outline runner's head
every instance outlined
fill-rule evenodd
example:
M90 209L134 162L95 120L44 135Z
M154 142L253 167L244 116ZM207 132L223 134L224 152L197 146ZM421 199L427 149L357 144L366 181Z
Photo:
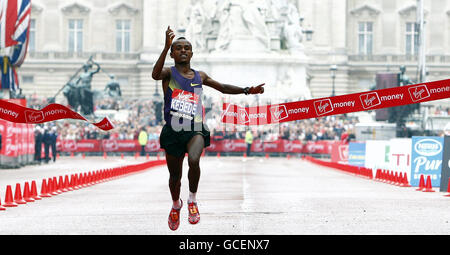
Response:
M172 43L171 48L170 56L174 59L175 63L189 63L191 58L193 54L192 50L192 46L190 42L185 38L183 37L179 37Z

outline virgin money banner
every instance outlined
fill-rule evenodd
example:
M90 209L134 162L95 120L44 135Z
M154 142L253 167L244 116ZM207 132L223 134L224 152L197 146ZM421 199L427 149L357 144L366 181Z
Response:
M0 119L0 132L2 136L2 146L0 154L9 157L15 157L34 153L34 136L33 129L32 125L19 123L14 123Z
M331 162L333 162L343 164L348 164L349 152L349 145L341 142L334 142L336 143L332 144L331 158Z
M291 141L283 139L280 139L276 141L264 142L258 139L254 139L251 148L251 152L279 153L295 153L318 154L331 154L332 149L332 145L341 142L335 141L329 141L325 140L321 141L310 141L304 144L300 141ZM206 151L211 152L246 152L247 146L244 139L238 139L234 140L228 139L223 140L211 140L210 146L206 148Z
M338 141L328 140L321 140L319 141L308 141L304 147L303 149L303 153L314 154L330 154L331 156L332 150L332 145Z
M58 138L57 143L57 151L68 152L98 152L102 151L101 142L100 140L95 140L91 139L81 140L75 141L77 140L59 140Z
M157 152L163 150L160 147L160 145L159 140L149 140L146 146L145 147L145 151L148 152Z
M63 152L131 152L140 151L141 147L137 140L113 140L115 139L101 140L86 139L78 140L65 140L57 139L57 150ZM145 147L145 151L150 152L156 152L161 150L158 140L150 140Z
M340 114L377 109L424 102L443 99L450 97L450 80L442 80L433 82L390 88L358 93L301 101L272 105L252 107L243 107L228 103L223 103L222 122L227 123L243 125L260 125L278 123L326 116Z
M61 119L77 119L81 120L88 121L88 120L79 114L73 111L67 107L59 104L50 104L40 110L31 109L14 103L9 102L5 100L0 100L0 118L14 123L21 123L38 124ZM103 120L97 123L90 123L105 131L113 129L113 125L106 116Z

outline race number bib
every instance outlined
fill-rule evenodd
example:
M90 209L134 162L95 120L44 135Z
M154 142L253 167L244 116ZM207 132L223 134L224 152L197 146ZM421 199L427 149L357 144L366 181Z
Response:
M193 120L196 115L197 111L197 107L199 100L199 96L194 93L186 91L179 89L175 89L172 94L172 98L171 102L170 113L173 116L183 118L190 120Z

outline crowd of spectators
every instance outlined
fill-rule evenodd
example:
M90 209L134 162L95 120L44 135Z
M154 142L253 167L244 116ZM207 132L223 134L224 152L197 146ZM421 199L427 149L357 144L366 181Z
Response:
M445 108L441 106L439 106L435 107L435 108L431 110L431 114L437 116L450 116L450 108L448 107Z
M106 132L85 121L65 119L47 123L41 126L51 128L55 125L60 139L105 139L136 140L142 127L146 129L149 140L158 139L163 125L162 119L156 117L157 102L155 100L133 99L127 99L115 100L108 98L95 101L94 111L97 113L103 110L126 111L125 118L110 118L115 127L113 130ZM354 125L359 121L355 118L342 115L338 115L315 119L308 119L269 125L255 126L251 128L255 139L262 139L265 141L273 141L281 139L307 141L326 140L340 140L346 137L354 135ZM206 123L211 132L212 138L217 140L224 139L244 139L246 130L245 126L226 125L220 122L220 117L222 106L221 102L212 102L212 100L205 100L205 113ZM27 99L28 107L36 109L41 109L48 104L47 100L35 97L31 97Z

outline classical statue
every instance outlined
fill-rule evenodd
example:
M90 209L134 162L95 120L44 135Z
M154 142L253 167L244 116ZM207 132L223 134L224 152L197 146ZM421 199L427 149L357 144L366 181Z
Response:
M79 91L76 87L76 85L73 81L69 81L64 87L62 91L64 96L66 97L69 105L75 110L77 110L80 104L80 96Z
M186 37L189 38L193 45L192 44L193 49L197 50L201 50L205 48L204 41L203 26L206 21L205 12L202 6L202 1L191 0L191 5L188 9L187 14L188 23L186 29Z
M88 115L93 113L93 93L91 89L91 82L94 74L98 73L100 70L100 66L96 63L91 61L83 65L84 72L80 74L79 78L75 81L75 88L78 92L80 97L81 110L84 115ZM92 63L96 66L96 70L90 71L92 67Z
M221 50L225 50L228 46L231 40L232 30L231 32L232 20L230 17L231 0L225 0L217 7L216 17L219 21L220 27L215 45L215 49L221 51Z
M256 38L268 48L269 50L270 46L270 34L268 28L266 24L266 17L267 7L263 2L254 0L250 0L250 2L243 6L243 10L242 17L248 29L252 34Z
M119 82L116 80L114 75L110 75L110 80L107 84L105 88L105 93L111 97L114 98L118 98L122 96Z
M223 50L227 49L231 41L233 36L244 36L251 35L258 40L268 49L270 41L269 31L265 22L267 8L263 2L252 0L241 1L231 0L223 0L217 9L217 14L216 18L219 20L220 26L215 46L216 50Z
M98 73L100 71L100 67L98 63L92 62L97 68L93 71L90 71L91 67L92 69L92 64L90 63L84 64L83 67L84 72L80 74L79 78L77 80L75 83L76 83L78 87L88 89L90 90L91 88L91 82L94 74Z
M283 27L282 38L284 38L287 47L291 52L302 51L304 47L303 48L302 40L303 34L303 30L300 24L300 18L298 10L296 6L289 1L284 11L285 18Z

